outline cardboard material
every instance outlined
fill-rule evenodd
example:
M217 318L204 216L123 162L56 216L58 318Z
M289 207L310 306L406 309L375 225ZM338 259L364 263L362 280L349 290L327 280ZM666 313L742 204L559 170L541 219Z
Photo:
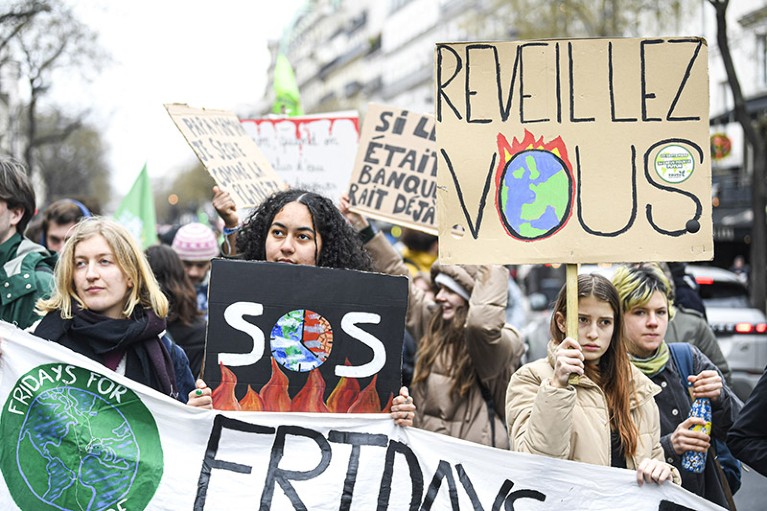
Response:
M220 187L230 193L238 208L242 209L258 206L265 198L286 187L252 139L245 131L234 113L220 110L199 109L180 104L166 104L165 107L172 119L203 165Z
M707 44L702 38L675 38L667 39L605 39L436 44L435 55L435 106L439 160L437 203L441 261L447 263L564 263L711 260L713 255L710 158L709 153Z
M214 391L214 408L228 410L236 409L277 411L348 412L373 413L382 411L401 387L401 358L409 282L403 277L364 272L275 263L213 259L209 292L209 313L204 380Z
M242 119L241 122L247 133L251 136L279 176L292 188L309 190L332 199L337 199L346 191L354 164L359 135L358 117L356 112L340 112L319 115L284 118Z
M348 192L353 211L389 222L437 235L435 206L436 190L437 157L433 116L382 105L370 103L360 137L360 142L351 182Z

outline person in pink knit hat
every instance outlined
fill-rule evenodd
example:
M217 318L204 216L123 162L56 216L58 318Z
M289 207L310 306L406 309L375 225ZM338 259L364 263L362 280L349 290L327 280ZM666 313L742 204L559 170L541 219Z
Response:
M211 258L219 256L219 249L216 236L210 227L196 222L183 225L177 232L172 243L172 247L184 264L186 273L195 287L197 295L197 302L199 310L204 313L207 319L208 301L208 286L211 263Z

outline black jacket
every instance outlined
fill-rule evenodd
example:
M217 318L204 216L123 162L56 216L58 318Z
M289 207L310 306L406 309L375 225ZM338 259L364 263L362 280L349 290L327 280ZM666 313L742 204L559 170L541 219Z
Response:
M756 470L762 475L767 476L767 367L765 371L743 407L735 423L731 428L727 437L727 443L734 456Z

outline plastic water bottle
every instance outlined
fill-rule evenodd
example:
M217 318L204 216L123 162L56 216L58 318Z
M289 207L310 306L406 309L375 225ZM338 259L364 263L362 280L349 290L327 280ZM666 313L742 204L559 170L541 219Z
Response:
M712 412L711 403L709 398L696 398L693 403L688 417L693 417L702 418L705 422L705 426L695 425L689 429L704 432L710 436L712 427ZM684 453L681 460L681 465L684 470L695 473L703 473L705 466L707 453L694 451L691 450Z

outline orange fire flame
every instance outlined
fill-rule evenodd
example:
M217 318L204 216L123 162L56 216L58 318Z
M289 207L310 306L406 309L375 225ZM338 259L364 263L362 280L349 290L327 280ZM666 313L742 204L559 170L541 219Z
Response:
M378 413L381 409L381 405L377 390L376 389L377 375L375 375L370 384L361 391L357 399L348 409L348 413Z
M272 371L272 375L269 381L261 388L260 395L264 405L263 411L284 412L291 410L291 399L288 392L288 387L289 383L288 379L280 369L276 361L272 358L271 363Z
M235 394L235 388L237 383L237 379L234 373L221 363L219 363L221 374L221 383L213 390L211 395L214 409L221 410L241 410L240 404L237 400Z
M394 395L390 391L389 396L387 403L384 406L381 411L384 413L390 413L393 401L393 400Z
M264 403L262 399L259 394L254 391L250 385L248 385L248 389L246 394L244 398L239 402L240 406L243 411L264 411Z
M354 378L350 378L342 377L337 384L327 401L327 407L331 413L346 413L349 408L357 398L360 392L359 382ZM345 365L349 366L350 362L346 358Z
M559 136L548 142L544 142L542 136L535 140L535 136L526 129L523 140L519 141L514 137L511 145L503 134L499 133L497 137L498 154L501 156L499 160L499 173L505 167L507 162L515 155L520 152L533 149L540 149L548 151L557 156L564 162L568 170L572 171L572 166L569 160L566 146L560 136Z
M290 411L295 412L314 412L327 413L328 409L323 400L326 384L320 373L319 369L313 369L309 374L306 384L292 400Z

